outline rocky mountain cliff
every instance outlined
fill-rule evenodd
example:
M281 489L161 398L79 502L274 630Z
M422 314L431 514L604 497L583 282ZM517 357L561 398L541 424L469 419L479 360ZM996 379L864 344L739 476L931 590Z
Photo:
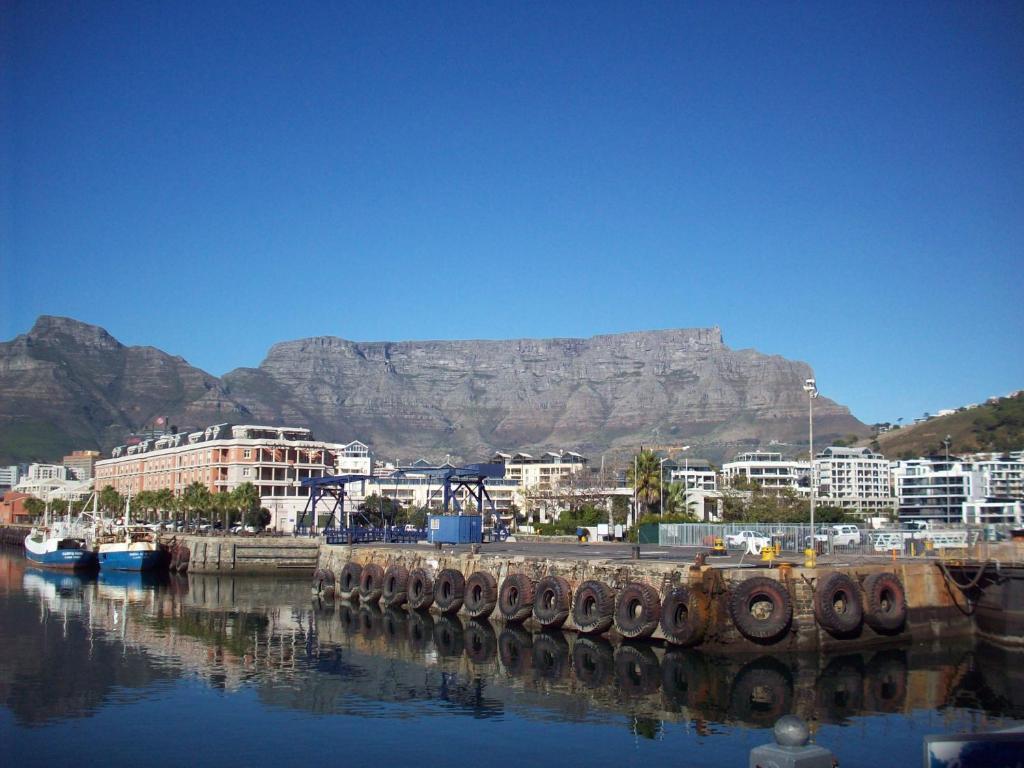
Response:
M806 398L801 383L814 374L806 364L725 346L719 328L642 332L577 339L357 343L329 336L275 344L258 368L234 370L219 380L158 349L122 346L102 329L62 318L42 317L29 333L0 346L0 457L31 458L24 444L66 448L96 445L108 450L129 432L164 414L184 429L221 421L270 423L312 427L319 438L367 441L379 455L409 461L421 455L479 460L497 449L569 448L590 454L645 444L693 446L690 453L718 460L737 451L779 442L788 453L806 441ZM846 408L821 397L815 403L815 426L820 439L867 432Z

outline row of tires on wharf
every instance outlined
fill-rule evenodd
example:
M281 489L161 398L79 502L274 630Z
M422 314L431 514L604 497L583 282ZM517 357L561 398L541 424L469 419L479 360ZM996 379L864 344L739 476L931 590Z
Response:
M462 677L504 678L541 691L586 696L597 704L644 712L688 713L715 722L735 721L767 728L783 715L795 712L823 722L839 723L868 712L900 712L906 703L909 673L906 653L899 648L827 657L802 654L754 655L714 655L699 650L669 646L664 649L639 640L612 644L608 639L555 630L532 632L519 625L494 626L489 620L400 610L344 601L326 603L324 610L337 617L342 634L360 641L356 648L375 655L385 653L410 662L428 658Z
M557 629L565 626L585 635L600 635L612 630L627 640L650 638L657 629L669 644L686 647L700 645L711 629L715 593L724 596L729 618L740 634L754 643L767 645L781 641L791 630L794 614L793 585L767 576L753 576L719 588L707 586L707 581L691 586L677 584L666 588L664 594L648 582L630 581L616 588L598 580L586 580L574 587L564 576L547 575L535 580L528 572L509 572L500 583L489 570L475 570L467 577L458 569L407 568L400 564L383 565L348 561L337 578L330 569L318 569L314 575L314 592L328 597L337 594L346 599L417 611L434 610L448 616L464 611L470 618L487 619L497 612L506 624L520 624L532 618L541 629ZM837 639L858 637L864 624L881 634L898 634L907 620L907 604L904 586L895 574L886 572L870 573L860 580L844 572L832 571L816 578L812 589L815 622Z

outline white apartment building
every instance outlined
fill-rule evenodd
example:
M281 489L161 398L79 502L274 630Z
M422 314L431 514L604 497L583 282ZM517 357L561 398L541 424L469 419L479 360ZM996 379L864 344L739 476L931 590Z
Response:
M0 467L0 488L12 488L18 484L20 480L20 471L17 465L6 466Z
M695 459L691 461L685 460L681 466L676 462L665 462L664 469L666 476L666 482L675 482L682 483L687 491L694 490L714 491L718 489L717 473L706 460Z
M868 448L854 448L830 446L817 455L814 462L815 494L820 503L835 506L866 517L889 513L893 510L894 500L891 492L890 463L881 454L875 453Z
M29 465L26 477L29 480L38 480L42 481L49 480L70 480L68 468L62 465L34 463Z
M807 492L801 485L800 479L807 476L809 471L809 463L792 460L784 460L781 453L773 452L754 451L739 454L734 460L723 464L722 471L725 486L733 486L741 479L751 482L756 482L764 490L780 491L786 488Z
M230 491L246 482L253 483L272 516L271 526L283 531L290 530L306 503L309 489L300 485L304 479L339 474L339 461L349 468L359 469L358 474L368 474L372 458L363 443L340 444L315 440L309 429L270 426L218 424L196 432L172 434L113 449L111 458L97 461L95 467L96 488L112 486L121 494L169 488L178 496L193 482L201 483L214 493Z
M994 459L983 455L981 461L975 461L953 458L949 460L925 458L893 462L892 467L900 521L929 520L942 522L993 523L1003 522L1019 524L1022 494L1020 475L1014 460Z
M1013 499L1024 499L1024 457L1021 450L1006 454L997 454L987 453L970 455L964 458L971 462L977 470L981 471L982 475L985 496Z
M565 504L566 496L591 484L591 479L587 468L588 460L580 454L570 451L550 451L536 456L524 452L513 453L497 452L489 461L505 465L504 479L516 488L516 505L525 512L529 520L543 523L555 519Z

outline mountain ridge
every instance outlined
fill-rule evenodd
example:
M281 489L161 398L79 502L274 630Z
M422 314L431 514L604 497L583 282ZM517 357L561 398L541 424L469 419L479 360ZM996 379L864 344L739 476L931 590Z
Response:
M274 343L258 366L235 368L219 378L155 347L125 346L102 328L68 318L41 316L30 331L0 345L0 433L0 460L44 458L20 454L19 437L34 430L52 450L89 447L108 449L161 415L185 429L222 421L273 423L312 427L320 439L368 442L380 455L405 459L449 455L475 461L498 449L524 450L565 447L592 453L631 449L640 443L689 443L712 459L767 444L805 445L807 400L801 384L814 373L808 364L751 349L729 350L719 326L595 335L588 338L356 342L328 334ZM821 397L815 404L815 427L820 439L868 432L843 406Z

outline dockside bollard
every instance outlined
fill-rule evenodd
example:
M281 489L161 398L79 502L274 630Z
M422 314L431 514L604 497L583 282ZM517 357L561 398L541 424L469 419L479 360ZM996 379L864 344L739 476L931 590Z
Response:
M810 733L806 722L796 715L786 715L777 720L773 730L776 743L759 746L751 750L749 764L749 768L833 768L838 764L831 752L823 747L809 744Z

